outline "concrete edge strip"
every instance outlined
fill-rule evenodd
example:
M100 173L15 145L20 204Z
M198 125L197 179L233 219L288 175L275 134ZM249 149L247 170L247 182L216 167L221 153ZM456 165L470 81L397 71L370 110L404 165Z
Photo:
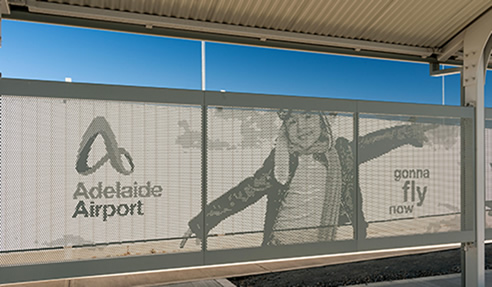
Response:
M215 281L219 284L224 287L235 287L237 286L233 284L233 283L226 279L216 279Z

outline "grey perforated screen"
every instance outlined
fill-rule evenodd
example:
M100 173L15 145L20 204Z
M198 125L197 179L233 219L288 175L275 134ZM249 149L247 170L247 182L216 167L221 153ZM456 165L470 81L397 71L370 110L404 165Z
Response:
M348 194L342 200L342 193L349 192L341 176L354 179L354 169L347 169L346 165L354 166L353 157L344 157L336 150L345 151L353 138L353 114L344 113L290 110L210 107L208 113L208 131L209 135L208 154L208 205L217 212L209 217L213 224L218 223L211 231L208 238L209 249L223 249L308 243L331 240L344 240L353 238L353 231L349 220L340 208L342 204L353 205ZM339 227L339 218L344 217Z
M368 238L435 233L461 230L461 136L460 119L398 116L388 116L369 114L360 114L359 132L361 136L359 143L359 182L363 197L363 209L368 225ZM391 148L390 152L382 153Z
M66 99L2 96L1 101L1 210L0 265L9 265L122 256L198 251L202 248L190 243L183 249L178 248L180 240L187 229L187 222L194 212L201 208L201 106L188 106Z
M56 93L58 84L47 84L58 97L1 96L0 104L0 266L11 268L40 264L81 261L88 268L97 263L125 262L114 258L129 257L153 269L321 254L441 243L462 242L471 238L474 225L474 194L466 191L474 189L474 120L470 109L317 99L169 90L162 90L113 87L74 86L72 99ZM74 95L81 95L91 89L104 96L106 90L113 93L104 100L77 99ZM138 270L127 266L112 265L112 272ZM72 276L100 274L93 270L83 274L74 267ZM112 99L120 92L130 101ZM132 95L142 91L142 102ZM491 134L487 124L486 139L488 143ZM486 217L491 212L487 204ZM486 205L490 200L488 190Z

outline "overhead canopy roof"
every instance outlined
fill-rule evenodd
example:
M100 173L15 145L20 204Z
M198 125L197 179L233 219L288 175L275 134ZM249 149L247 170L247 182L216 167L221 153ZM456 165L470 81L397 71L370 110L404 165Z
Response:
M417 61L461 64L462 54L463 31L476 20L492 9L492 1L488 0L368 0L362 1L342 0L238 0L234 1L228 0L0 0L11 9L2 9L3 18L7 18L150 34L223 42L311 51Z

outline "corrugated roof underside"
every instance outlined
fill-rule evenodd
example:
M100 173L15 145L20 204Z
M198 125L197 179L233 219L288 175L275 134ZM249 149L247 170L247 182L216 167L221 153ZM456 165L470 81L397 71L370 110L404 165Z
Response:
M421 47L436 48L440 47L492 6L492 0L367 0L363 1L321 0L205 0L44 0L50 2L105 9L155 15L166 17L258 28L271 30L318 35Z

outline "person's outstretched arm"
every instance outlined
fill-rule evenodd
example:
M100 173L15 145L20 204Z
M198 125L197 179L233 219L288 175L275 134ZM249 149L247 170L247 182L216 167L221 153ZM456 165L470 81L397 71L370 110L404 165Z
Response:
M274 150L265 161L262 167L257 171L253 177L247 178L237 185L219 197L207 204L205 211L206 218L205 233L206 234L223 220L243 210L247 207L253 204L263 197L271 188L278 184L272 175L273 171L273 159ZM203 236L203 212L201 212L188 222L190 229L184 236L189 237L194 233L200 240ZM186 238L182 242L181 247L185 246L184 245Z
M401 125L376 131L363 136L359 137L358 142L359 148L358 152L359 164L366 162L385 154L394 149L407 144L417 147L421 147L428 140L423 132L436 127L432 125L410 124L412 125Z

